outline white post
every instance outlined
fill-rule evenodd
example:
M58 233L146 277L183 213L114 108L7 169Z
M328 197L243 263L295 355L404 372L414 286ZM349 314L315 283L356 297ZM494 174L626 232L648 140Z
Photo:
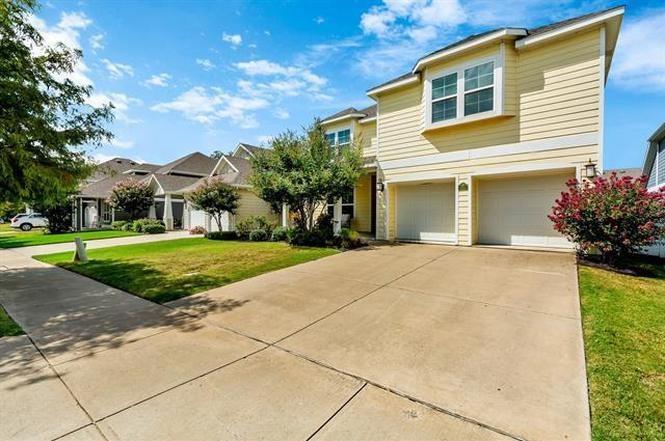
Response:
M165 196L164 205L164 211L163 220L167 231L168 230L173 230L174 222L172 210L172 204L171 195L167 193Z
M342 227L342 200L340 197L335 203L333 211L333 232L335 235L339 235L341 231Z
M75 246L76 248L74 258L74 262L86 263L88 260L86 249L86 245L80 237L75 237Z
M111 223L115 222L115 209L113 208L111 208Z
M282 204L281 221L282 227L288 228L289 226L289 206L286 204Z
M152 219L156 219L156 209L154 201L153 203L149 208L148 218Z

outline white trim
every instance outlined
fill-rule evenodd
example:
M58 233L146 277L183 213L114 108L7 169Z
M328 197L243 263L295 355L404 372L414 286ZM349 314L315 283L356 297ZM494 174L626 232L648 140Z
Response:
M468 235L469 233L468 241L468 245L471 246L474 244L474 236L475 232L474 228L473 209L473 177L469 175L468 180L468 199L469 197L468 204Z
M377 101L376 107L377 106L376 112L377 116L376 115L377 120L376 127L376 151L375 155L376 159L376 163L378 166L380 155L380 126L379 122L380 110L380 103ZM377 183L378 181L378 174L377 176ZM370 141L370 146L371 144L371 139Z
M223 155L221 159L225 160L226 162L236 173L240 171L224 156Z
M345 126L341 128L336 129L333 131L327 130L324 135L334 134L334 141L333 146L339 146L338 137L339 133L344 131L349 130L350 133L349 138L349 144L353 143L354 139L354 134L353 125L349 126ZM347 145L346 143L343 145Z
M566 26L536 35L526 37L517 41L515 45L518 50L553 38L558 37L571 32L578 31L586 27L594 25L605 21L611 18L623 15L625 11L625 7L620 7L600 15Z
M138 169L129 169L127 170L122 172L122 174L134 174L138 172L139 172L148 174L152 172L150 170Z
M558 170L563 171L568 170L577 169L575 164L559 162L551 162L535 163L531 162L524 164L518 164L506 166L499 166L487 168L480 171L471 173L472 176L479 176L496 175L514 173L538 171L554 171Z
M558 149L597 144L598 140L598 136L596 132L521 142L467 150L460 150L449 152L380 162L380 167L385 170L442 163L509 155Z
M605 43L606 37L606 27L603 25L600 30L600 52L599 56L600 60L599 65L599 82L600 86L599 105L599 131L598 129L599 137L598 141L599 151L599 158L598 163L599 173L602 174L604 169L604 111L605 103L606 63L605 65L606 51Z
M165 192L162 186L154 174L152 174L148 182L148 186L154 180L157 184L161 193L164 194L165 194Z
M192 177L198 176L199 177L207 177L210 175L206 174L203 174L194 172L177 170L173 169L168 171L167 175L184 175Z
M385 210L384 220L385 228L384 232L385 240L390 240L389 226L390 212L390 195L389 197L390 186L388 182L384 182L384 191L385 205L386 209Z
M504 114L505 110L504 104L505 88L505 82L506 76L504 73L506 52L505 47L505 43L503 40L500 45L499 55L498 60L499 65L498 68L495 68L495 74L494 83L500 85L500 90L497 94L495 90L494 101L493 106L499 114Z
M415 66L412 71L414 73L418 72L424 65L437 61L457 53L465 51L500 38L511 36L527 36L527 30L519 28L508 28L491 33L485 36L471 41L467 43L456 46L452 48L429 56L425 58L420 59Z
M370 89L365 93L369 96L372 97L377 94L391 90L411 84L419 81L419 76L414 73L413 75L404 79Z
M357 122L360 124L363 124L371 122L376 121L377 117L375 117L377 116L373 117L361 119Z
M365 116L365 114L363 113L353 113L345 115L332 119L324 120L320 123L323 125L327 125L341 121L348 119L355 118L361 118Z
M252 157L254 157L254 154L248 149L242 144L244 143L238 143L238 144L233 152L231 156L237 156L236 153L237 153L239 149L243 149L248 154Z
M454 206L455 212L454 218L455 216L455 245L459 245L459 218L460 220L459 213L459 192L458 188L459 184L459 177L457 174L454 181L454 192L455 202Z
M386 184L391 184L413 182L423 181L444 180L448 180L455 179L457 175L453 174L449 172L437 171L427 171L423 172L417 172L400 175L391 178L385 181Z

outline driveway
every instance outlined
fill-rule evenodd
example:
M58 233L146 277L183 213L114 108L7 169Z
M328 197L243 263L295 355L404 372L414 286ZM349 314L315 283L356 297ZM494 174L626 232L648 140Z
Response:
M54 438L64 435L71 439L397 439L590 439L583 349L574 257L570 254L416 245L401 245L349 252L250 279L161 306L6 250L0 256L8 270L1 272L0 301L30 336L0 338L0 389L3 395L0 416L0 438Z

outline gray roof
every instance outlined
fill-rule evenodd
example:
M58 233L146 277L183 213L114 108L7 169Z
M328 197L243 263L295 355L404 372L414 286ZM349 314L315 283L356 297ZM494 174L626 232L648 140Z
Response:
M618 177L629 176L633 178L638 178L642 176L642 168L620 168L618 169L607 169L603 171L603 176L609 176L613 173L616 173Z
M363 109L359 110L353 107L348 108L329 116L321 121L324 122L338 118L348 115L357 114L361 114L364 116L359 117L361 120L367 118L376 117L376 104L367 107Z
M414 66L424 59L431 56L454 48L477 39L479 39L495 32L510 29L524 29L527 35L521 38L544 33L587 20L624 7L625 6L618 6L600 11L579 16L529 29L520 27L504 27L496 28L476 34L471 35L440 48L421 57L417 60ZM412 71L404 74L373 87L369 90L388 85L413 76L415 75Z
M230 172L218 175L227 183L231 185L249 185L249 178L252 172L251 162L246 159L228 155L224 157L239 171L237 172Z
M242 143L238 143L250 152L250 153L254 154L262 152L269 149L261 147L241 142Z
M165 193L181 193L184 189L201 180L201 178L199 177L182 176L165 174L155 173L152 175L159 184Z
M217 160L199 152L195 152L170 162L158 169L155 173L159 174L180 173L190 173L196 175L209 175L214 170Z
M140 163L127 158L116 157L98 164L95 168L95 170L88 180L90 182L95 182L110 176L121 174L130 170L137 169L145 170L149 172L154 171L160 167L159 165L144 163Z
M118 173L113 175L91 183L82 187L79 192L79 196L93 198L105 198L110 197L111 191L115 184L126 179L132 178L132 176L125 175L121 173ZM142 180L143 177L140 177L136 180Z

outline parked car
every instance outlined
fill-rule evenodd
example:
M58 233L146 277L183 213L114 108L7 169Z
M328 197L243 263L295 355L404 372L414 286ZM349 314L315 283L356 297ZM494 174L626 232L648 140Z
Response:
M23 231L29 231L33 228L38 227L43 227L47 226L47 219L39 213L32 213L32 214L20 216L16 216L12 219L11 228L19 228Z
M14 223L17 219L21 217L25 217L29 215L29 213L17 213L16 215L10 218L10 223Z

